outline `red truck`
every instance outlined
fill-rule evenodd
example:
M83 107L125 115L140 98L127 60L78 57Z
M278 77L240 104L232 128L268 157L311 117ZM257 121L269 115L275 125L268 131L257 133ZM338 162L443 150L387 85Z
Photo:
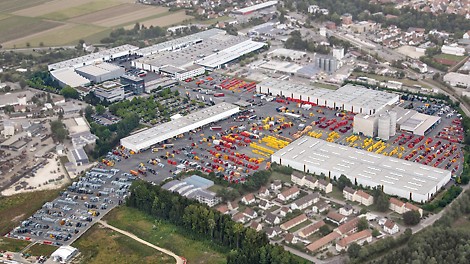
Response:
M215 92L214 97L223 97L226 95L223 93L216 93Z

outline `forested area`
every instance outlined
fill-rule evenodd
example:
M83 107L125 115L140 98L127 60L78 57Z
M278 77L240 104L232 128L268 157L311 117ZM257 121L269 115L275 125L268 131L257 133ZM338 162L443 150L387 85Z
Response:
M192 234L197 235L202 239L210 239L232 250L227 257L227 264L252 263L268 264L271 263L288 264L307 263L283 249L282 247L269 244L266 234L257 232L253 229L244 227L242 224L232 221L229 215L223 215L216 211L209 208L205 205L199 203L163 189L159 186L155 186L150 183L142 181L135 181L130 189L130 194L126 202L128 206L136 208L159 219L166 220L178 226L182 227Z

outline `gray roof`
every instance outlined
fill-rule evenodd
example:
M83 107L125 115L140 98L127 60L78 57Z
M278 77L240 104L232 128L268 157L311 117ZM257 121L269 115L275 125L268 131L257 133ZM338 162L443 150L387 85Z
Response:
M347 186L342 190L345 191L351 194L354 194L356 191L350 187Z
M72 154L77 162L83 162L88 161L88 159L87 155L83 149L83 148L72 149Z
M205 189L210 187L215 184L214 183L213 181L206 179L197 175L193 175L183 180L185 182L188 184L194 185L194 186Z
M334 174L343 174L348 177L356 178L360 181L365 182L369 182L371 186L375 186L382 185L423 195L426 195L450 176L450 171L445 170L413 162L400 159L341 145L310 137L305 136L296 140L286 147L278 151L272 155L272 162L282 158L283 163L295 162L301 164L306 164L325 171L330 171Z
M315 199L319 199L320 197L319 193L315 193L317 192L310 194L303 197L293 202L293 204L294 204L298 207L302 206L302 205L307 203Z

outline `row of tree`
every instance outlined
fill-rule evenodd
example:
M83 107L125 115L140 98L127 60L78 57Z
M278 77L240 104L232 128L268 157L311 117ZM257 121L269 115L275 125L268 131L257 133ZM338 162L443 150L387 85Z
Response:
M127 200L127 205L138 209L157 218L169 221L178 226L182 227L190 233L204 239L210 239L231 250L227 258L227 264L244 263L280 263L293 264L306 262L294 256L279 246L269 244L266 234L258 232L250 228L246 228L242 224L234 222L228 215L223 215L216 211L211 209L204 205L163 189L159 186L155 186L147 182L141 181L135 181L130 188L130 194Z

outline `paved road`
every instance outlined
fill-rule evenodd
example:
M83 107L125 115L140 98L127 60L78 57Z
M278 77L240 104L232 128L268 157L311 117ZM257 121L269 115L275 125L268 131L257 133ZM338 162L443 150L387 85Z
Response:
M168 250L154 245L144 240L139 238L133 234L110 225L106 222L102 220L97 221L107 228L111 229L115 231L131 238L137 241L138 242L153 248L159 251L171 256L175 259L177 264L184 264L185 262L181 257L172 252Z

